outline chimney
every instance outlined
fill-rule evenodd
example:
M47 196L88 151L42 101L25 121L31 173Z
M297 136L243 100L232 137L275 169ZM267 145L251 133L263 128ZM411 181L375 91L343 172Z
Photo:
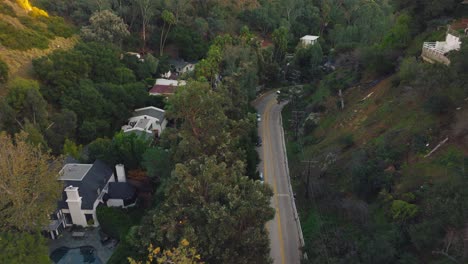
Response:
M79 195L78 191L78 187L74 187L71 185L67 187L66 186L65 191L67 195L67 202L81 201L81 197Z
M122 164L118 164L115 166L116 172L117 182L126 182L126 178L124 165Z

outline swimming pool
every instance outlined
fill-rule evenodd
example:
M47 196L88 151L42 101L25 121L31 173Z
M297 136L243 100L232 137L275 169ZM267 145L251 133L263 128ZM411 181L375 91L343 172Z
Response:
M54 263L59 264L103 264L97 256L95 248L91 246L82 246L84 247L74 248L61 247L55 250L51 253L50 257Z

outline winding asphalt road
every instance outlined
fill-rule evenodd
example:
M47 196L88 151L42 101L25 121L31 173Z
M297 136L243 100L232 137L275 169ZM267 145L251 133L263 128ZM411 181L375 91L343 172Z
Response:
M261 116L261 120L259 124L259 136L262 138L263 144L259 151L262 162L258 170L263 171L265 182L269 184L274 191L274 195L271 201L271 205L276 211L275 218L267 223L267 228L269 232L271 251L271 255L274 264L300 264L300 251L301 243L300 226L299 226L290 182L284 143L284 135L281 122L281 110L286 103L277 104L275 92L270 92L260 97L253 103L258 112Z

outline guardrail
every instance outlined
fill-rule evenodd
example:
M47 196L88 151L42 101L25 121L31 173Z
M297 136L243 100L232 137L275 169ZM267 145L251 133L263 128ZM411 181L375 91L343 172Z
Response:
M288 161L287 152L285 142L285 137L282 120L282 116L281 111L279 116L280 118L281 135L283 140L282 140L284 155L285 161L286 177L288 180L289 189L293 211L294 216L297 227L301 247L305 246L302 229L296 206L290 178ZM282 107L288 103L290 103L288 101L284 103L283 103Z

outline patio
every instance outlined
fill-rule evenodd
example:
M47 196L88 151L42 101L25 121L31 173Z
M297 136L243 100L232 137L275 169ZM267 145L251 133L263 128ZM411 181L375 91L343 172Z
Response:
M101 242L101 238L99 234L99 228L88 228L80 230L73 230L70 228L66 228L58 238L54 240L49 240L49 255L55 250L61 247L76 248L84 246L91 246L95 248L97 255L102 262L106 264L116 247L117 243L113 241L109 241L103 244Z

